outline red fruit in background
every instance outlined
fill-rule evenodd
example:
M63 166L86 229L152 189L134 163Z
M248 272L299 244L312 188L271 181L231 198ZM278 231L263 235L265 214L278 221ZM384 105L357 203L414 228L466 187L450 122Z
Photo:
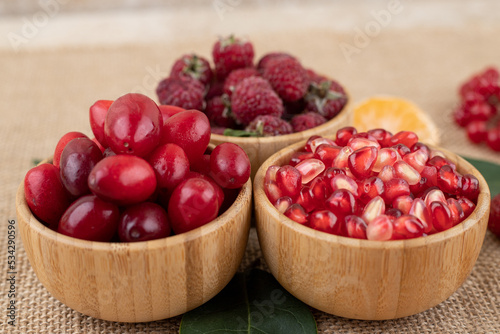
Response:
M80 198L73 203L69 207L61 218L57 231L62 234L80 239L92 241L99 241L106 242L110 241L116 232L120 215L118 207L112 203L106 202L93 195L88 195Z
M224 96L216 96L207 101L207 104L205 109L205 113L212 124L222 127L227 128L233 128L237 127L235 120L231 117L230 113L231 107L229 99L227 96L223 95Z
M260 115L256 117L246 126L245 131L258 134L258 136L263 137L283 135L293 133L293 129L291 124L283 119L277 116L267 115Z
M326 210L322 210L318 211L315 211L309 215L309 226L314 229L320 231L336 235L341 235L342 229L342 221L338 219L336 215L330 211Z
M194 110L187 110L176 114L169 118L163 126L164 131L162 135L161 142L162 144L169 143L174 143L181 147L185 152L190 162L193 162L201 158L208 146L210 139L210 124L206 115L200 111Z
M98 100L90 107L89 112L90 125L93 133L98 142L105 148L108 146L105 138L104 127L106 116L110 106L115 101L109 100Z
M285 165L278 170L276 174L276 182L278 186L282 191L283 195L293 198L297 197L300 191L302 184L302 176L299 171L295 168L289 165Z
M158 105L162 118L162 124L165 124L166 120L172 116L178 113L186 110L186 109L179 107L171 105Z
M190 109L203 110L204 104L205 86L200 81L187 77L181 77L175 78L169 77L162 80L157 87L156 91L160 104L177 106L186 109Z
M306 110L316 112L323 116L328 120L334 117L343 109L347 102L347 96L342 86L335 81L331 80L326 80L319 83L314 83L309 86L309 90L305 96L307 103Z
M175 61L171 69L170 76L171 78L188 77L200 81L203 85L207 85L211 82L213 77L213 73L209 63L206 59L202 57L195 54L186 54L181 57Z
M307 73L298 60L288 57L276 57L269 60L263 69L262 76L266 78L282 100L291 102L296 101L304 97L307 91L309 83L309 79Z
M287 53L281 52L271 52L261 57L257 65L257 70L261 72L262 73L263 71L268 65L271 60L275 60L279 58L283 59L290 58L294 59L296 58Z
M218 79L223 79L232 71L238 69L252 66L254 55L253 45L249 42L243 40L232 35L228 37L220 39L214 44L212 52L213 59L215 66L215 72Z
M231 98L232 112L237 120L244 125L248 124L256 117L260 115L270 115L280 117L283 113L284 109L282 100L280 98L265 79L258 77L249 77L237 84Z
M69 132L62 136L58 142L56 146L53 158L53 165L59 168L61 155L63 150L68 143L72 140L76 138L88 138L86 135L80 132L74 132L76 131L72 132Z
M155 102L148 97L141 94L131 93L118 98L110 107L106 116L105 124L104 128L106 141L110 148L117 154L131 154L143 157L149 154L160 142L161 131L163 126L161 113Z
M219 208L216 191L208 181L200 178L188 178L179 184L172 193L168 206L168 214L173 231L177 234L183 233L194 229L214 220L217 216Z
M160 188L164 188L172 190L182 181L186 178L190 170L190 164L187 155L181 147L175 144L167 143L156 148L149 156L147 161L153 168L155 172L157 183Z
M256 76L260 76L259 72L254 67L249 67L247 68L242 68L234 70L228 75L224 82L223 91L226 95L231 96L237 84L243 80L249 77Z
M488 229L499 238L500 238L500 194L498 194L492 199L491 203L489 219L488 224Z
M227 188L234 189L242 187L248 180L250 176L250 161L244 150L238 145L231 143L222 143L215 148L211 154L210 162L211 176L222 188Z
M488 146L495 151L500 152L500 126L496 126L498 127L493 128L488 131L486 141Z
M486 69L482 72L469 78L464 84L460 87L459 92L462 97L465 97L468 92L474 92L484 96L487 98L498 91L498 84L499 74L496 68L491 67Z
M118 229L118 235L121 242L134 242L152 240L166 237L170 235L170 226L167 213L160 205L149 202L144 202L126 208L122 213L119 220Z
M307 130L323 124L328 120L324 117L318 113L314 112L307 112L302 114L296 115L290 120L290 123L293 128L293 132L299 132Z
M485 102L478 102L469 107L468 109L470 121L486 121L493 117L496 111L496 109L492 106Z
M55 229L60 219L64 212L71 203L69 196L60 179L60 173L58 168L53 165L48 163L44 163L29 170L25 177L24 182L25 198L28 205L35 216L43 222L47 224L50 228Z
M88 177L91 171L94 167L103 157L102 153L98 146L91 140L87 138L75 138L68 143L61 154L60 169L61 180L66 189L72 196L79 197L91 192L88 185Z
M487 128L487 123L484 121L473 121L468 124L467 123L466 129L467 135L470 141L474 143L480 143L485 140L486 140L488 131Z
M156 179L154 170L148 162L141 158L135 156L123 155L116 155L105 158L98 162L89 175L88 182L90 190L101 199L120 205L130 205L145 201L153 194L156 188Z

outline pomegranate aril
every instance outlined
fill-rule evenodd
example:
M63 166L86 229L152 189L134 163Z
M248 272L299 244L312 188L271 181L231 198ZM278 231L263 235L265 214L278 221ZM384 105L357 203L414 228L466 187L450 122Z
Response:
M409 148L410 148L418 142L418 137L414 132L408 131L400 131L392 136L391 141L392 145L402 144Z
M308 216L303 207L296 203L287 208L284 214L285 216L294 221L301 224L307 224L308 220Z
M335 158L336 158L342 148L341 147L324 144L323 144L319 146L318 146L314 153L313 157L320 160L324 163L326 167L331 167Z
M377 128L379 129L373 129L368 131L368 134L372 135L378 142L381 146L382 147L387 147L392 146L391 139L393 135L392 133L384 129Z
M411 193L415 196L419 196L427 187L427 180L426 178L422 176L419 182L420 183L418 183L414 185L410 185L410 189Z
M417 218L423 223L424 227L424 233L429 233L432 229L433 228L432 223L432 219L430 215L430 212L423 199L419 198L417 198L413 200L412 205L410 209L409 214L416 217Z
M276 181L276 177L277 171L282 167L274 165L272 166L271 166L267 169L264 181L265 183L270 182L274 182Z
M412 196L407 195L403 195L405 196L400 196L394 199L392 203L392 207L395 208L399 209L404 215L409 214L409 212L412 206L413 200Z
M399 153L400 157L404 158L403 157L407 154L412 152L411 151L410 148L405 145L400 143L401 144L397 144L390 147L394 149Z
M390 208L385 211L385 215L389 216L390 218L393 217L395 219L401 217L403 214L404 213L400 210L396 208Z
M353 127L349 126L350 127L345 127L338 130L336 134L336 139L335 141L338 146L346 146L349 140L350 140L353 135L357 134L357 130Z
M426 184L428 187L432 187L437 186L437 177L438 171L437 167L433 166L425 166L421 172L421 176L427 180Z
M304 186L300 191L298 196L296 200L296 203L301 205L305 211L306 212L308 213L316 209L318 204L313 197L311 190L311 188L307 186Z
M352 193L344 189L340 189L333 192L331 196L326 200L325 204L327 209L328 209L334 213L339 216L344 216L352 214L356 211L356 201Z
M401 158L396 150L392 148L383 148L378 151L377 159L372 169L372 170L377 173L381 171L383 167L387 165L392 166L396 161L401 160Z
M293 154L290 160L289 165L294 166L294 167L299 163L307 159L313 158L314 156L315 155L311 152L297 152Z
M349 191L353 195L356 197L359 197L358 186L358 184L351 178L345 175L340 174L335 176L334 177L330 183L331 189L333 192L340 189L345 189Z
M387 182L392 179L396 178L396 173L394 167L390 165L385 165L379 173L378 176L382 181Z
M448 165L455 171L456 169L456 165L450 161L443 157L438 155L436 155L432 157L427 163L428 166L435 166L438 170L442 168L443 166Z
M373 240L382 241L391 240L393 235L393 224L390 218L386 215L381 215L377 217L370 223L367 226L366 232L368 240Z
M369 146L361 148L355 151L349 156L348 161L348 167L355 177L359 179L365 178L370 176L373 167L377 158L378 152L377 148Z
M309 215L309 226L314 229L336 235L341 235L341 222L335 214L330 211L326 210L321 210L319 211L315 211Z
M429 155L430 159L434 158L434 157L438 156L442 158L445 158L445 154L441 151L437 150L431 150Z
M279 198L283 196L283 194L281 190L275 181L269 181L264 184L264 190L270 202L274 204Z
M299 171L302 176L302 183L305 184L309 183L313 179L320 174L325 170L325 164L321 160L315 159L308 159L301 162L294 167Z
M362 212L361 218L369 225L371 222L379 216L385 213L386 206L384 201L381 196L377 196L367 203Z
M385 191L383 196L387 204L388 203L392 203L396 197L407 195L410 195L410 191L408 182L406 180L399 178L394 178L384 183L385 187Z
M425 196L424 201L427 207L431 207L430 206L431 203L437 201L443 203L441 204L445 204L447 203L446 198L443 192L439 189L432 189L426 193Z
M335 140L334 142L333 140L327 138L321 137L315 139L310 142L310 148L312 153L315 153L317 149L320 145L325 145L336 146Z
M474 211L476 206L472 201L467 198L463 197L461 197L457 199L458 202L461 206L463 210L465 217L467 217Z
M439 201L435 201L430 203L429 208L431 214L433 227L439 232L446 230L453 227L453 222L451 218L451 213L447 205L447 202L443 203Z
M395 220L393 224L393 239L407 239L419 237L423 235L424 231L424 225L417 217L410 215L403 215Z
M312 153L314 152L311 145L312 145L312 142L316 139L321 138L320 136L316 135L312 136L307 140L307 141L304 147L304 149L306 152L310 152Z
M349 156L353 153L353 149L352 148L348 146L344 146L340 151L336 158L335 158L333 162L332 167L337 168L347 168L348 166L348 162Z
M427 155L428 158L430 155L430 148L425 144L421 142L417 142L411 149L411 152L415 152L419 150L423 150Z
M393 166L395 170L396 174L396 176L407 181L409 185L414 185L418 184L421 178L421 176L417 170L416 170L403 160L401 160L396 162Z
M486 121L477 121L477 120L469 123L466 127L466 132L468 137L470 141L477 144L482 142L486 140L488 131Z
M425 167L429 157L429 153L424 149L419 149L404 156L403 160L416 170L417 172L421 173Z
M384 182L379 178L375 176L363 180L359 184L358 189L360 193L360 197L361 201L366 202L370 201L372 199L377 196L381 196L384 192Z
M457 200L453 198L448 198L447 201L448 207L450 211L450 217L452 221L452 225L454 226L460 223L465 217L463 210L460 204Z
M352 148L354 152L355 151L366 147L374 147L377 151L381 148L380 144L375 140L377 139L371 139L359 137L354 137L349 140L347 146Z
M293 203L292 199L288 196L282 196L284 197L280 197L274 204L275 208L281 213L284 213Z
M451 166L447 165L443 165L439 170L437 177L437 184L440 189L444 192L457 195L462 186L461 175L459 175L453 170Z
M470 174L466 174L462 176L461 188L459 190L459 194L471 200L472 201L476 201L479 195L480 190L479 189L479 181L474 175Z
M360 217L355 215L349 215L344 218L344 220L346 233L348 237L360 239L367 239L366 231L367 227L367 225L365 221Z
M327 190L326 181L321 177L319 176L312 180L310 187L313 198L317 201L322 202L326 199L327 195Z
M276 183L281 190L284 196L289 196L293 198L299 194L301 188L302 182L302 176L300 172L296 168L289 165L285 165L278 170L276 174Z

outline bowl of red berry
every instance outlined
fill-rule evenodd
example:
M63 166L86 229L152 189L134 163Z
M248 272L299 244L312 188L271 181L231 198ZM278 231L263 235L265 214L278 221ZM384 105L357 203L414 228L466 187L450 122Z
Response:
M207 117L198 110L181 110L167 117L152 99L140 94L127 94L113 101L99 101L90 107L91 127L96 138L91 139L81 132L68 132L57 144L54 155L28 171L17 193L16 204L21 237L31 265L40 281L54 297L69 307L90 316L106 320L126 322L144 322L173 317L199 306L217 294L230 280L237 270L245 251L250 226L251 200L250 162L245 152L235 144L209 145L210 127Z
M487 228L490 200L489 188L481 174L469 163L454 153L420 143L414 132L404 131L393 134L380 128L358 134L353 126L340 129L333 137L312 137L305 143L297 143L274 154L261 166L254 180L254 196L257 232L264 257L272 273L283 287L310 306L331 314L354 319L379 320L399 318L422 312L444 301L463 283L471 271L479 254Z
M304 140L315 134L324 135L350 124L349 96L344 87L336 80L317 73L313 70L304 67L298 58L286 52L273 52L264 54L256 62L253 44L247 40L232 36L220 39L213 45L212 54L213 66L208 59L196 54L185 54L175 61L168 77L162 80L157 87L157 93L160 104L167 104L189 109L197 109L203 111L210 120L212 127L211 142L217 145L224 142L232 142L243 148L250 158L252 165L252 177L266 159L278 150L299 141Z

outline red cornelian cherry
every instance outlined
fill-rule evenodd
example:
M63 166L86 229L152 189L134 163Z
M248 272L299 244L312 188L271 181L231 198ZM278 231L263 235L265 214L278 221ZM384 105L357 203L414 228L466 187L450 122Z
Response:
M470 122L466 127L466 132L468 137L470 141L477 144L482 142L486 140L487 138L488 131L487 126L487 122L485 121L478 121L477 120Z
M345 216L350 215L356 212L356 200L352 194L352 193L344 189L340 189L333 192L331 196L327 199L325 204L327 209L328 209L334 213L338 216Z
M322 173L325 169L325 165L321 160L315 159L308 159L301 162L294 167L299 171L302 176L302 183L304 184L308 183L314 178Z
M293 198L299 195L302 184L302 176L300 172L296 168L289 165L285 165L278 170L276 174L276 182L278 186L281 190L284 196L289 196Z
M500 150L500 125L496 127L488 130L486 141L487 145L493 150L499 152Z
M366 231L367 227L367 225L365 221L360 217L355 215L349 215L344 218L345 225L345 229L348 237L360 239L367 239Z
M387 215L382 214L377 217L370 223L368 223L366 231L367 237L368 240L372 240L381 241L391 240L393 235L393 224L391 220Z
M341 222L333 212L326 210L313 211L309 216L309 226L314 229L336 235L341 235Z
M410 215L403 215L395 220L393 224L393 239L407 239L419 237L423 235L424 231L424 225L417 217Z
M350 127L345 127L338 130L336 134L336 139L335 141L338 146L346 146L349 140L350 140L353 135L357 134L357 130L353 127L349 126Z
M365 178L371 175L373 167L377 158L378 152L377 148L371 146L367 146L359 149L355 151L349 156L348 161L348 167L355 177L359 179Z
M296 204L293 204L285 210L284 215L294 221L298 223L303 225L308 223L308 215L300 204L294 203Z

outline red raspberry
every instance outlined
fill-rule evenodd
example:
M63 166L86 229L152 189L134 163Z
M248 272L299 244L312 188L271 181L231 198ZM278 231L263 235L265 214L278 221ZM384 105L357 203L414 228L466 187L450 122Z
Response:
M260 115L250 122L250 123L245 129L245 131L258 133L259 136L274 136L288 134L292 133L293 129L291 125L286 121L277 116L265 115Z
M247 125L256 117L260 115L271 115L279 117L283 114L283 104L280 98L272 89L267 80L259 77L250 77L237 84L231 98L232 111L237 120L242 124Z
M294 57L287 53L281 52L273 52L271 53L265 54L259 61L257 65L257 70L262 73L269 63L272 60L280 58L282 59L289 58L295 59Z
M248 67L250 68L246 68L238 69L233 71L229 74L224 82L223 91L223 92L229 96L231 96L235 86L244 79L250 77L255 76L259 76L259 75L258 71L254 68L252 67Z
M234 120L230 115L230 103L226 94L221 96L216 96L209 100L208 101L206 107L205 112L211 123L217 126L228 128L233 128L237 126Z
M232 35L226 38L218 40L215 44L212 51L213 58L215 65L215 71L218 79L223 79L232 71L239 68L251 67L253 63L254 52L252 43L244 41Z
M284 113L282 116L282 118L289 121L295 116L305 111L306 107L306 103L304 99L303 98L296 101L291 102L283 101L284 107Z
M489 230L493 233L498 237L500 238L500 194L498 194L492 199L491 203L489 220L488 225Z
M306 112L306 113L294 116L290 122L293 128L294 132L298 132L313 128L322 124L328 121L324 117L319 114L315 112Z
M223 94L223 90L224 82L225 81L215 80L211 82L208 88L208 90L205 96L205 100L208 100L216 96L219 96Z
M306 69L306 71L310 81L318 84L324 81L328 81L327 77L324 76L316 73L314 70L310 69Z
M472 77L466 82L461 86L459 91L461 96L464 97L469 92L474 92L478 93L482 95L487 99L493 95L499 94L500 89L498 81L499 81L499 73L497 69L491 67L480 73Z
M302 66L296 59L288 57L276 57L268 61L263 71L263 77L267 79L273 88L283 100L292 102L301 99L306 93L309 85L309 81L306 70Z
M343 108L347 102L347 97L342 86L335 81L331 80L323 81L318 84L314 83L310 85L309 91L305 98L307 102L307 110L316 112L322 115L328 120L337 115Z
M203 110L204 100L204 94L205 88L200 81L187 77L182 77L176 78L168 77L160 82L156 90L160 103L164 105L172 105L187 109Z
M187 55L183 55L182 57L175 61L170 73L170 77L177 78L187 76L194 79L198 80L205 86L210 83L213 77L213 73L209 63L206 59L195 54L189 54Z

